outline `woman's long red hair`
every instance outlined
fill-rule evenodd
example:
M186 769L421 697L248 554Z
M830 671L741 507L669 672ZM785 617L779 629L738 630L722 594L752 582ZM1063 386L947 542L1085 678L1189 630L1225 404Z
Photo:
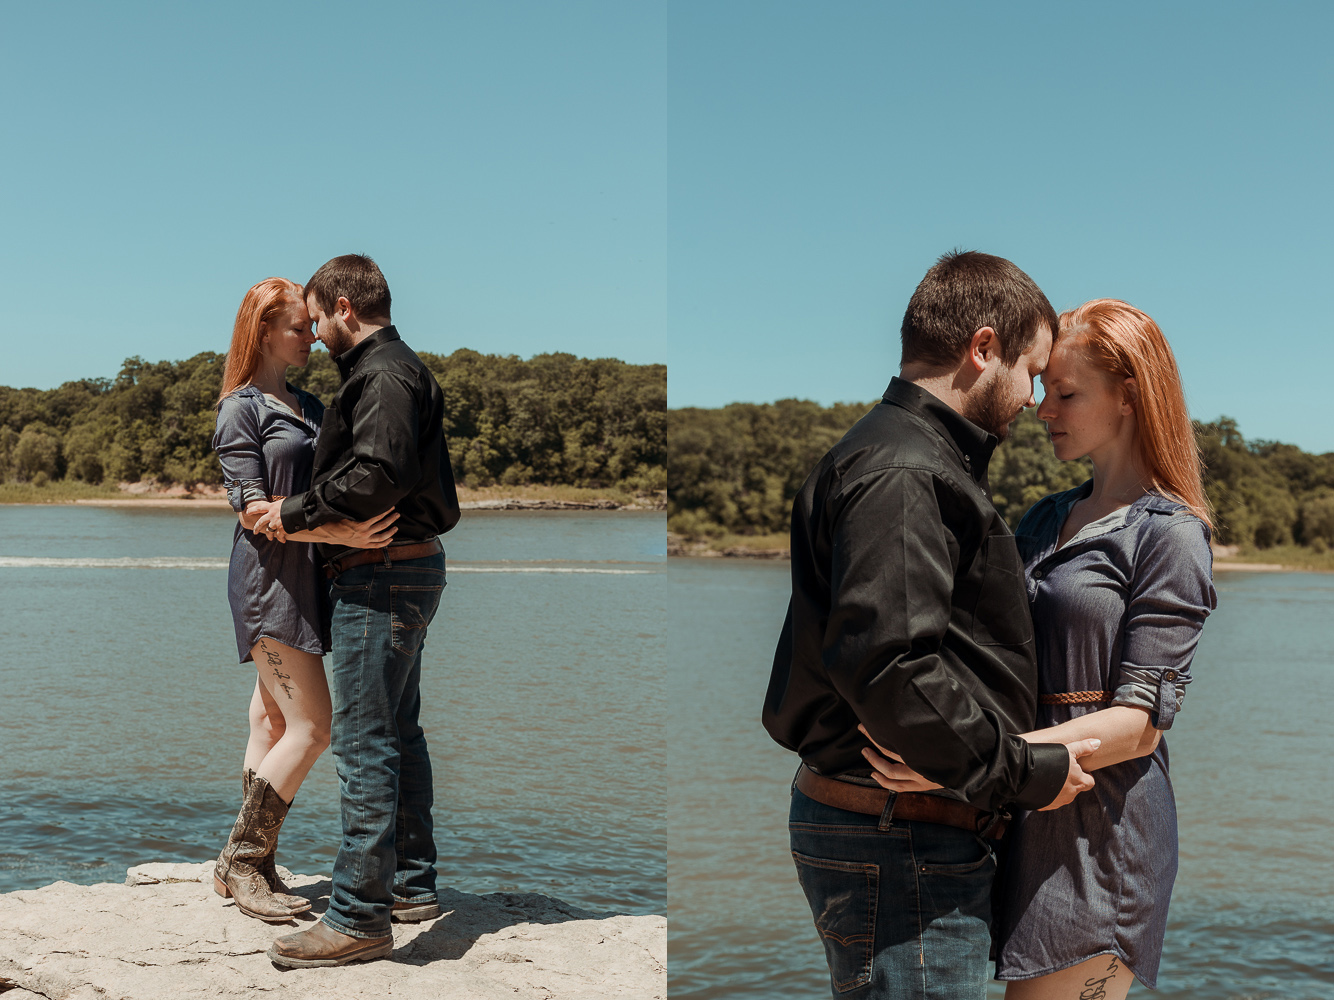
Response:
M226 359L220 399L227 396L249 382L258 366L260 358L261 324L273 322L288 304L303 302L302 286L285 278L269 277L251 287L247 292L237 312L231 343Z
M1200 519L1212 526L1210 509L1203 487L1201 461L1174 355L1159 327L1147 314L1123 301L1098 298L1060 315L1060 338L1079 338L1094 363L1116 379L1134 378L1138 387L1137 414L1137 439L1142 461L1156 489L1181 501Z

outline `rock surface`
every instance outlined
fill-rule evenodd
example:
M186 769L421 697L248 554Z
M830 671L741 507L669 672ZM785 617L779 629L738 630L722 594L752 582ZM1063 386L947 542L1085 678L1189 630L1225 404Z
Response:
M212 891L211 864L148 864L129 869L125 886L108 883L82 886L61 881L40 889L0 894L0 997L9 1000L38 996L58 1000L153 1000L170 998L271 996L299 998L397 997L493 1000L575 1000L614 997L660 1000L666 997L666 917L594 914L544 895L499 893L478 896L443 888L441 917L418 924L395 924L392 958L334 968L287 970L277 969L264 955L272 939L305 927L327 907L329 879L279 872L292 890L313 900L312 912L304 920L272 925L247 917Z

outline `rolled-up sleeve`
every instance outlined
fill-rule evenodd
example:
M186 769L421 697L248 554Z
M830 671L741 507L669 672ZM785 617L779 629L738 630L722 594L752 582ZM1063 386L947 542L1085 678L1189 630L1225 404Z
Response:
M233 395L225 398L220 403L216 420L213 447L218 457L229 502L235 511L240 512L253 500L269 500L268 478L262 447L262 436L257 409L249 399Z
M1192 681L1191 666L1204 620L1216 606L1216 594L1212 580L1212 559L1206 526L1190 514L1178 513L1146 536L1138 553L1124 631L1121 660L1111 703L1148 709L1154 728L1168 730L1184 700L1185 686Z
M909 766L984 809L1011 802L1033 809L1049 803L1060 790L1068 769L1068 754L1063 745L1031 745L1009 732L999 714L982 706L954 675L942 649L951 618L959 546L947 528L940 501L950 502L950 487L929 472L912 469L892 469L869 475L851 485L832 531L831 605L823 656L828 677L878 743L899 753Z

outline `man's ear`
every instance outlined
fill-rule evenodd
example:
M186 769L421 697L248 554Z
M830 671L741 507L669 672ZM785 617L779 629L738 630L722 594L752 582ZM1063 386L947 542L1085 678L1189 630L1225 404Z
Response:
M345 323L353 316L353 310L349 299L340 296L335 303L335 312L341 320Z
M992 359L1000 353L1000 342L993 328L981 327L973 334L969 346L968 360L976 370L980 372L984 370Z

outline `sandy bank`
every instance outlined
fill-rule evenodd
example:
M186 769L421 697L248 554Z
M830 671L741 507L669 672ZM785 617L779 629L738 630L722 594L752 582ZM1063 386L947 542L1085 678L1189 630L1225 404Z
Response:
M58 1000L156 1000L169 998L279 996L316 1000L355 997L476 998L480 1000L578 1000L613 997L659 1000L666 997L666 917L594 914L541 894L476 894L441 890L442 916L420 924L394 925L395 948L391 958L324 969L278 970L264 955L272 939L309 925L305 922L270 925L245 916L211 890L211 864L148 864L128 870L127 884L74 885L63 881L40 889L0 894L0 993L7 999L35 995ZM312 915L325 910L330 884L328 878L283 874L289 885L313 901Z
M706 558L729 558L771 560L785 560L790 558L790 551L786 548L755 548L740 546L717 549L704 542L689 541L679 536L669 536L667 553L669 557ZM1219 559L1217 551L1213 567L1216 572L1330 572L1325 570L1274 563L1252 563ZM1235 554L1235 546L1227 555Z

